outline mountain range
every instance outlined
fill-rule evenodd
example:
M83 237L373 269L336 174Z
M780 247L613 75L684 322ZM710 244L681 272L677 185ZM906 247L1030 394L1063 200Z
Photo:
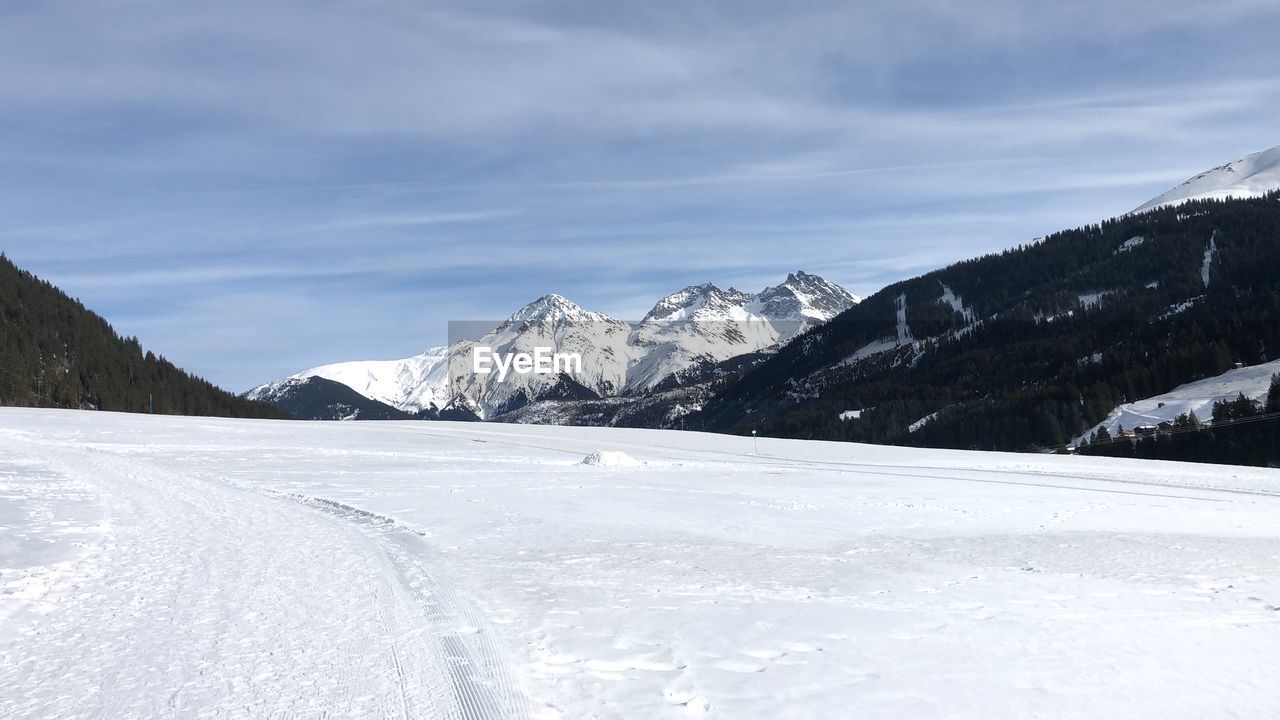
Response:
M670 427L933 446L1019 449L1065 445L1123 405L1216 375L1235 364L1268 362L1267 346L1280 348L1276 247L1276 189L1280 187L1280 146L1202 172L1119 218L1042 238L1001 254L981 257L891 285L863 300L816 276L797 272L778 285L753 294L707 284L691 286L663 298L637 323L587 311L559 295L546 295L476 335L404 360L342 363L318 367L256 388L248 394L304 418L464 418L515 422ZM479 342L510 353L545 344L581 352L588 372L576 377L540 376L500 384L468 372L462 365L469 349ZM373 404L354 404L346 388Z
M586 310L557 293L542 296L474 337L451 337L449 344L406 359L386 361L354 361L316 367L254 388L246 396L283 407L306 419L341 417L365 418L395 416L389 409L413 418L468 417L493 420L543 401L555 402L634 398L707 381L727 362L775 350L799 334L855 305L861 299L816 275L796 271L779 284L753 294L706 284L691 286L660 299L640 321L630 322ZM501 380L467 371L473 348L479 345L502 354L532 352L540 346L581 355L582 371L571 376L530 374ZM332 386L303 382L310 377L334 381L383 406L353 407L348 398L332 396ZM351 408L349 415L336 412L338 406Z

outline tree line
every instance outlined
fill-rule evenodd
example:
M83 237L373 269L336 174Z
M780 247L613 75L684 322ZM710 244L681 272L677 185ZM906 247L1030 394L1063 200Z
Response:
M136 337L120 337L106 321L51 284L19 268L0 252L0 405L31 407L77 408L129 412L260 418L287 418L286 414L267 405L246 400L178 368L163 357L144 350Z

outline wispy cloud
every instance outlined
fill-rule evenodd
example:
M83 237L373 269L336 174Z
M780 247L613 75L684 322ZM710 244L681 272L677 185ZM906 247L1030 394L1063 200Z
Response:
M434 225L488 221L513 215L512 211L497 210L493 211L465 212L419 213L397 212L373 215L354 215L315 225L311 229L319 231L372 229L383 228L416 228Z

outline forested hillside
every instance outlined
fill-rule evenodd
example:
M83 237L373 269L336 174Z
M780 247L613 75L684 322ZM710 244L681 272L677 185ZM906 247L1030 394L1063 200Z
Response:
M1183 383L1220 373L1235 363L1256 364L1280 354L1280 193L1257 199L1194 202L1059 233L1030 245L961 263L889 287L795 341L721 391L696 420L699 426L725 431L941 447L1013 450L1056 447L1069 443L1122 403L1162 393ZM857 419L841 413L860 409Z
M136 338L121 338L106 321L52 285L19 268L0 253L0 405L96 409L131 412L149 412L154 404L155 413L236 417L283 418L288 415L267 405L243 399L181 370L162 357L144 351Z

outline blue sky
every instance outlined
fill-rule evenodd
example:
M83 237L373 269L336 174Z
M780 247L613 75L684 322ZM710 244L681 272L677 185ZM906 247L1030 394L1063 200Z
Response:
M133 0L10 0L0 5L0 249L22 266L51 280L157 352L233 390L329 361L407 356L444 340L448 319L501 318L544 292L560 292L592 310L639 318L662 294L705 280L755 291L797 269L820 274L862 295L921 271L1126 211L1197 171L1280 143L1280 5L1267 2L1056 2L990 0L913 2L413 2L398 0L180 3Z

